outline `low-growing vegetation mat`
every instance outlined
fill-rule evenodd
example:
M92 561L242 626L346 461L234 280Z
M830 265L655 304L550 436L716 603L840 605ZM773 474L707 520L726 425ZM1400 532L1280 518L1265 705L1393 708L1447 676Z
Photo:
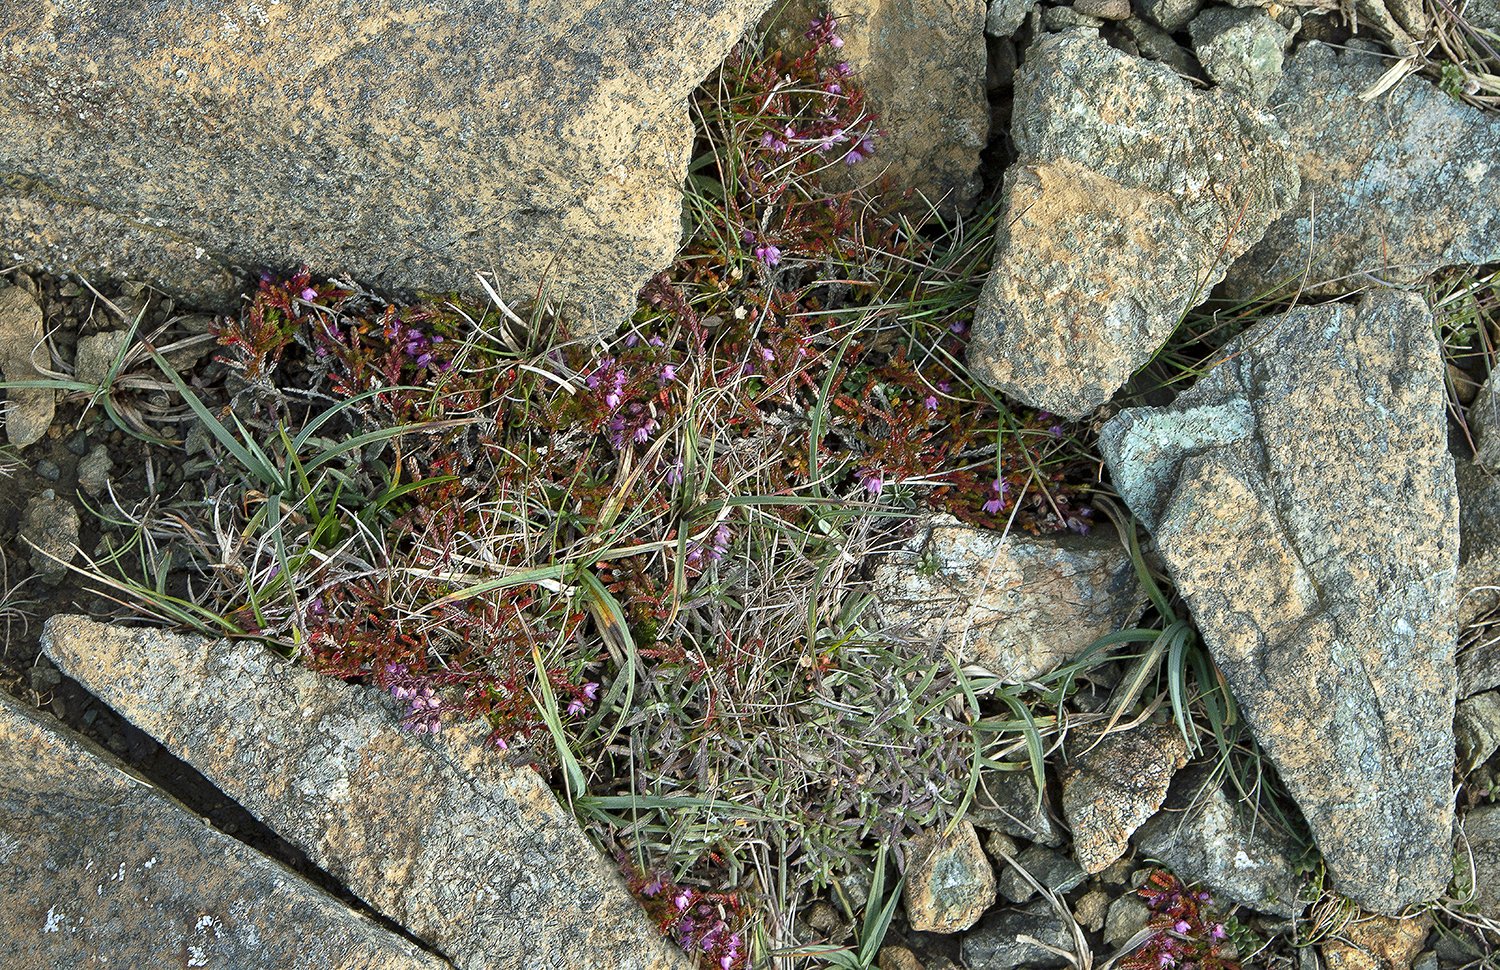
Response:
M75 321L56 357L80 363L7 386L57 391L56 435L0 468L17 501L0 502L0 618L6 625L5 685L95 735L232 833L329 882L175 760L36 661L37 619L56 612L120 613L217 636L252 639L329 677L379 687L417 735L483 720L489 757L541 774L611 859L657 926L705 967L905 967L895 949L981 966L1060 965L1148 968L1288 966L1369 921L1342 895L1163 565L1112 486L1096 442L1100 426L1124 407L1156 408L1221 364L1255 325L1300 303L1302 294L1212 299L1183 315L1172 338L1103 410L1077 423L1007 398L972 376L965 362L1005 200L991 183L972 216L920 219L928 203L878 177L884 132L830 16L819 16L783 51L744 41L696 93L683 244L674 264L649 281L628 324L606 337L574 335L556 292L505 293L485 274L485 302L438 294L399 301L303 267L268 270L235 314L193 315L152 290L42 278L36 295L51 329ZM871 590L870 570L934 518L1020 537L1108 536L1130 569L1129 625L1078 649L1056 670L1017 684L975 665L951 643L890 622ZM1297 894L1237 911L1234 896L1138 860L1119 869L1131 832L1165 804L1191 819L1204 801L1235 806L1249 818L1244 846L1275 844ZM1500 284L1492 267L1437 270L1420 281L1443 355L1450 438L1477 450L1467 419L1500 337ZM1033 937L1061 941L1018 955L990 916L960 942L913 917L919 907L913 877L961 858L964 838L995 860L1006 900L1043 899ZM1497 966L1498 928L1457 870L1448 897L1406 915L1432 921L1464 966ZM1436 36L1449 60L1424 66L1450 95L1493 112L1491 43L1449 18ZM1076 820L1091 797L1120 830L1074 853L1092 878L1042 878L1039 851L1062 862L1049 806ZM59 481L77 483L86 513L48 559L35 530ZM1166 732L1115 791L1122 756L1089 760L1111 736L1145 727ZM1491 649L1499 625L1494 605L1461 618L1459 661ZM1495 801L1494 761L1461 767L1461 810ZM42 582L21 563L65 562L82 552L66 583ZM965 930L996 900L992 882Z

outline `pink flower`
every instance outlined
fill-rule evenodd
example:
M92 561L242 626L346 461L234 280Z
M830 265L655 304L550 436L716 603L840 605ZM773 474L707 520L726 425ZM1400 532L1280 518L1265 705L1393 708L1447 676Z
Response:
M1176 924L1175 922L1173 929L1180 934L1187 934L1191 930L1191 926L1189 922L1185 920L1179 920Z
M316 299L318 295L316 289L309 287L300 292L300 298L306 301L312 301Z
M567 716L577 716L583 714L586 710L586 705L580 698L573 698L569 703L566 709Z
M937 397L933 395L928 395L924 400L925 407L930 411L934 411L938 409L939 403Z
M858 483L873 496L878 496L883 492L884 484L881 472L877 469L869 469L862 472Z

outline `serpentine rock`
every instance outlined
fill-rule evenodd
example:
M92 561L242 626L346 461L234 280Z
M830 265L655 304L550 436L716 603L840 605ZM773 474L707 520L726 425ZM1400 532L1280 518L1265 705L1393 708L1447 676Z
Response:
M58 668L194 768L380 913L404 927L464 970L552 967L688 968L691 961L664 940L534 770L508 767L483 754L487 725L448 729L441 735L415 735L401 726L401 712L375 688L351 686L290 664L257 644L113 627L74 616L53 616L44 629L43 648Z
M1042 39L1028 52L1016 77L1013 134L1019 157L1006 175L993 266L977 307L968 359L977 376L1021 401L1072 418L1083 417L1105 402L1160 348L1187 309L1203 298L1229 267L1297 197L1298 175L1283 133L1268 114L1222 88L1201 93L1165 65L1125 55L1091 32L1072 30Z
M354 911L287 868L213 828L179 802L130 771L113 756L0 692L0 893L0 964L11 970L53 970L102 964L125 967L232 967L241 970L438 970L451 966Z
M247 269L308 265L392 291L479 292L475 271L494 270L502 295L564 300L578 331L604 331L630 315L640 286L671 260L679 241L683 183L693 140L687 97L769 4L769 0L680 0L669 4L616 0L320 0L212 5L187 14L176 5L18 0L7 4L0 41L0 253L49 268L138 278L203 302L233 305Z
M1233 297L1249 299L1291 285L1315 295L1346 293L1365 287L1372 277L1400 283L1415 282L1442 265L1494 263L1500 255L1500 120L1454 99L1418 76L1408 76L1387 93L1367 101L1362 95L1382 78L1390 64L1374 53L1309 42L1285 59L1281 83L1271 100L1274 113L1288 133L1301 177L1301 197L1231 269L1224 289Z
M1156 546L1261 745L1302 810L1339 891L1373 911L1390 913L1440 895L1450 876L1447 854L1451 836L1458 515L1453 462L1446 449L1443 373L1430 312L1420 296L1387 291L1368 294L1358 304L1307 307L1269 318L1222 350L1223 362L1167 408L1124 410L1101 429L1101 448L1119 494L1155 537Z

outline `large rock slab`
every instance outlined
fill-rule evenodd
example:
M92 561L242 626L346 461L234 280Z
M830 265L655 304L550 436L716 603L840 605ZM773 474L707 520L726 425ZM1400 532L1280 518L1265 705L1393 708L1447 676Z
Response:
M1168 408L1124 410L1103 427L1100 446L1119 493L1155 536L1157 548L1255 733L1305 817L1339 890L1370 910L1389 913L1440 894L1447 882L1452 806L1455 610L1458 526L1453 463L1446 450L1443 373L1428 306L1414 294L1377 292L1356 304L1302 308L1268 319L1225 348L1222 363Z
M1132 562L1118 538L1103 529L1087 536L1040 537L975 528L945 514L933 517L906 545L879 562L871 577L881 619L890 627L952 650L962 663L978 666L1008 682L1023 682L1044 675L1083 652L1095 639L1126 626L1145 605Z
M373 688L352 687L289 664L258 645L107 626L80 617L55 616L45 626L43 648L62 671L184 760L376 910L406 928L464 969L607 966L635 970L690 967L686 957L661 938L622 884L535 773L483 758L483 729L417 736L401 728L401 712Z
M1067 417L1082 417L1101 405L1149 360L1176 327L1183 312L1204 298L1232 261L1249 248L1298 195L1298 177L1284 135L1269 115L1222 89L1200 93L1165 65L1131 57L1082 30L1042 38L1028 53L1016 79L1013 134L1019 157L1006 175L995 257L976 312L969 362L976 374L1010 396Z
M1500 120L1454 99L1418 76L1409 76L1387 94L1366 102L1361 96L1391 65L1373 53L1308 43L1287 59L1271 106L1288 132L1301 176L1301 195L1296 203L1232 269L1225 290L1234 296L1248 298L1294 285L1313 295L1351 292L1367 286L1371 277L1396 282L1414 282L1442 265L1494 262L1500 258Z
M682 184L694 134L685 100L770 0L681 0L672 4L603 0L375 0L321 0L224 6L189 16L170 4L100 4L82 10L63 0L24 0L8 4L0 40L0 253L52 269L110 273L225 302L234 299L244 267L310 265L320 272L344 272L386 290L477 291L474 272L495 270L503 295L567 300L581 330L602 330L630 314L639 285L669 261L679 240Z
M102 964L125 967L231 967L240 970L318 970L434 970L451 966L357 913L285 867L205 824L204 820L94 746L0 692L0 964L11 970L53 970Z

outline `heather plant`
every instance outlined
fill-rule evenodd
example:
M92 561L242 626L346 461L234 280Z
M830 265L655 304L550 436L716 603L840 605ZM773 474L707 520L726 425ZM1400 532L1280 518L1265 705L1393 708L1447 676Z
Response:
M1119 963L1120 970L1238 970L1240 963L1226 955L1230 929L1225 920L1215 915L1213 898L1207 891L1188 888L1175 876L1164 870L1153 870L1138 892L1151 912L1145 932L1147 936L1136 949Z

